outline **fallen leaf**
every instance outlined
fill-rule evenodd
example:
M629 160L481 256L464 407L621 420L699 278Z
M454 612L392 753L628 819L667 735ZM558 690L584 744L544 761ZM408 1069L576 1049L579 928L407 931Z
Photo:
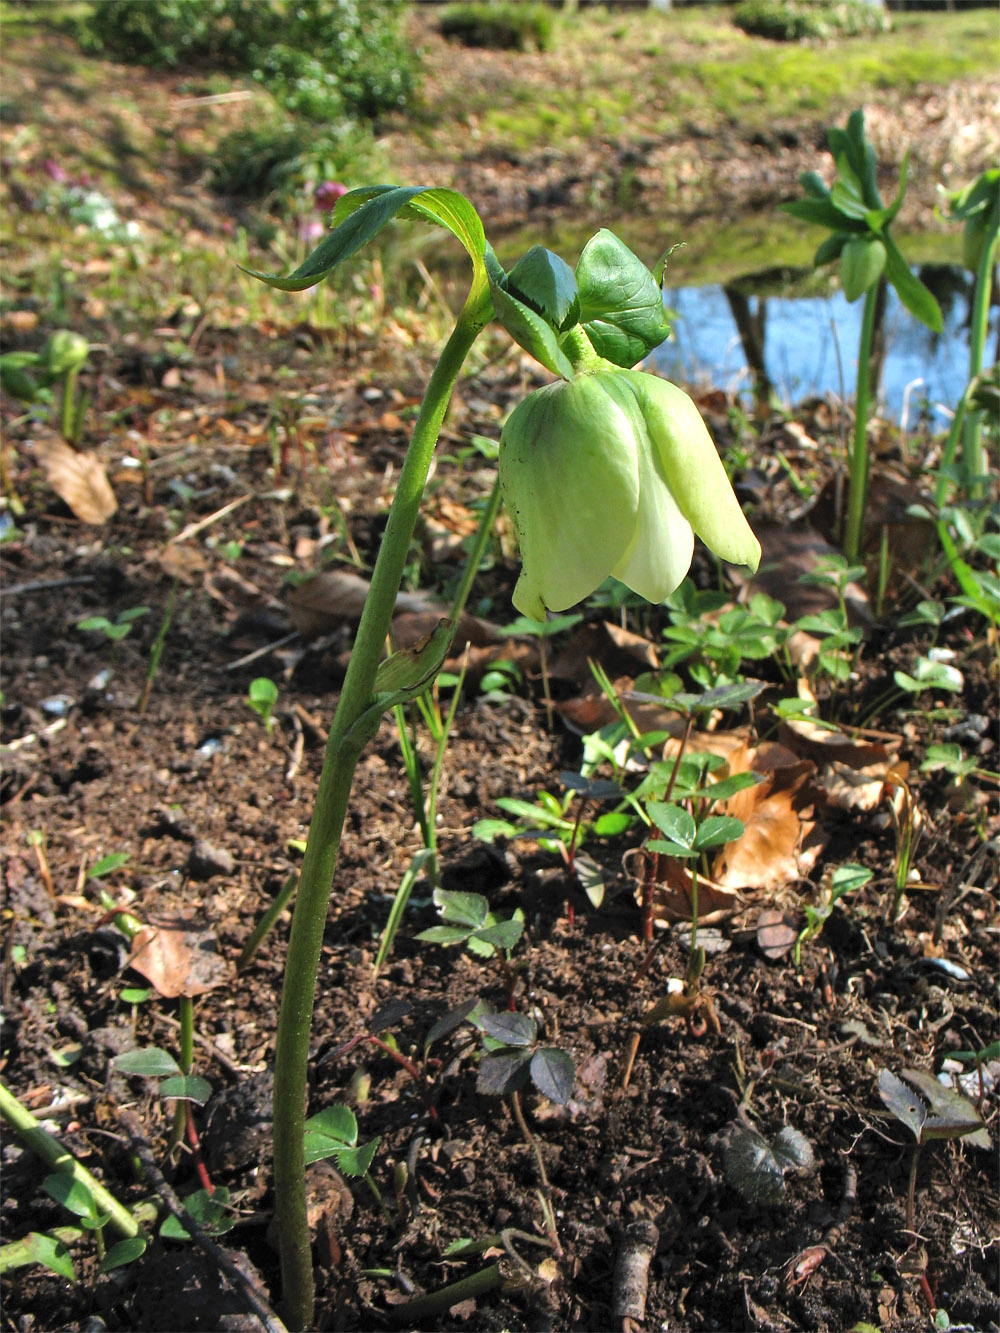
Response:
M143 976L164 998L193 997L225 984L232 976L232 964L218 953L217 940L212 932L205 930L188 930L181 927L142 927L133 939L128 965Z
M762 910L757 919L756 934L758 948L768 961L781 961L794 946L799 934L799 928L795 917L790 913L772 908Z
M648 873L654 873L653 921L662 925L682 920L690 921L692 914L692 890L691 873L684 863L670 856L659 854L653 865L653 854L642 848L633 848L622 857L623 869L637 880L635 898L641 907L643 884ZM743 905L739 895L731 888L726 888L700 875L698 879L698 921L704 921L737 911Z
M103 466L93 454L79 453L57 435L35 440L35 451L45 470L47 479L52 488L81 522L94 525L104 524L117 510L117 502Z
M801 877L807 867L802 858L806 837L814 831L812 778L814 764L800 759L778 742L769 742L755 749L747 747L732 752L726 761L729 775L749 770L763 775L763 781L732 796L724 805L723 814L742 820L744 835L722 848L713 865L713 879L723 889L752 888L771 890ZM819 848L810 841L809 860L814 860Z

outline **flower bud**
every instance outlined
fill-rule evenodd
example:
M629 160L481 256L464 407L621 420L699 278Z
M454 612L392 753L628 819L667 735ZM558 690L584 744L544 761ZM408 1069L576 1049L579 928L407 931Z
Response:
M519 612L537 620L582 601L611 574L650 602L659 603L683 580L692 560L694 532L722 558L757 569L761 550L743 515L717 451L693 401L677 387L653 375L600 363L600 367L534 391L513 411L502 432L499 459L500 486L519 540L523 569L512 599Z

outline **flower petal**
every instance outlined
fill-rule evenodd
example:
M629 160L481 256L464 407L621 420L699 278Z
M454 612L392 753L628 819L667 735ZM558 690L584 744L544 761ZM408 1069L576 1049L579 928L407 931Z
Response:
M757 570L762 550L740 507L725 469L699 411L689 396L670 382L645 372L619 371L619 377L628 382L637 398L671 492L684 516L708 547L723 559Z
M511 414L500 437L499 472L503 497L517 533L523 568L512 600L519 611L533 619L544 620L545 610L561 611L581 601L604 581L632 543L639 500L639 477L632 423L592 375L582 375L572 382L556 382L532 393Z
M614 576L652 604L661 603L681 582L689 570L694 542L692 529L672 495L659 457L633 394L616 373L601 377L607 381L606 388L632 420L632 427L637 443L637 458L639 477L639 501L636 528L628 550L611 572Z

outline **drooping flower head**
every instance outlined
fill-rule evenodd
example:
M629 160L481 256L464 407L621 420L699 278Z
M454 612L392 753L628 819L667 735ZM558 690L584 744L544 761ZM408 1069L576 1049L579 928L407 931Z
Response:
M502 494L517 533L523 568L512 600L519 611L535 620L571 606L589 595L611 574L650 602L660 602L681 583L690 566L695 532L720 557L756 569L761 550L740 508L723 465L695 403L676 386L652 374L605 365L546 386L529 395L512 413L502 432L499 461Z

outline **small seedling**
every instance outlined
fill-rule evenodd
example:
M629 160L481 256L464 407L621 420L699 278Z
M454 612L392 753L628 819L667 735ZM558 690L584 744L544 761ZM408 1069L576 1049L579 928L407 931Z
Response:
M799 967L802 946L816 938L831 915L836 904L840 899L864 886L872 877L872 871L855 863L846 863L823 877L816 903L804 906L806 922L795 943L794 957L795 967Z
M445 945L464 944L472 953L482 958L493 958L500 949L508 956L522 935L524 924L523 913L519 908L510 919L501 922L489 909L488 901L482 895L437 889L432 896L440 911L443 924L426 929L416 936L421 941Z
M277 685L270 678L260 677L252 680L249 686L247 701L252 710L259 715L264 722L266 731L270 734L275 724L272 714L278 695Z
M788 1126L784 1127L771 1142L755 1128L742 1122L732 1127L723 1153L726 1178L749 1202L772 1205L780 1203L784 1195L786 1174L797 1171L808 1172L814 1168L814 1155L810 1143L800 1131Z
M102 633L110 641L115 645L122 640L130 633L134 623L151 611L147 605L128 609L118 614L114 622L103 616L92 616L81 619L76 626L78 630Z
M906 1228L909 1233L915 1234L915 1191L919 1158L925 1143L938 1139L964 1138L970 1145L988 1150L991 1146L990 1137L977 1110L964 1095L944 1085L924 1070L902 1069L902 1079L885 1068L879 1075L878 1086L880 1098L889 1111L914 1135L915 1143L909 1178L906 1212Z
M540 1045L537 1039L537 1024L528 1016L507 1012L495 1014L483 1013L473 1020L482 1033L487 1053L482 1059L477 1079L477 1091L491 1095L508 1096L524 1087L529 1081L551 1101L564 1105L572 1095L576 1074L572 1058L560 1048Z
M356 1117L349 1107L335 1104L305 1121L305 1159L306 1165L332 1157L341 1173L347 1176L364 1178L383 1215L389 1215L382 1196L370 1173L370 1168L382 1138L378 1135L367 1143L358 1145L359 1132Z

